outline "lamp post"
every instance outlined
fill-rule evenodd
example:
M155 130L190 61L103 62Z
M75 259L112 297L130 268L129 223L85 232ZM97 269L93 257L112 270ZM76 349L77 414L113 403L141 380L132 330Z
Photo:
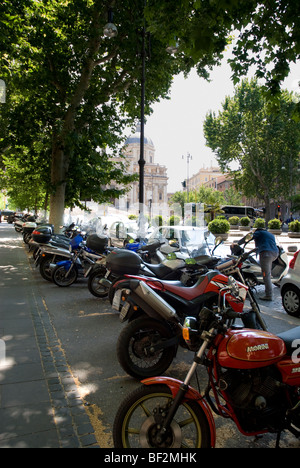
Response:
M141 57L142 61L141 84L141 96L140 119L140 148L139 169L139 209L141 215L143 213L144 197L144 170L145 166L144 147L145 125L145 93L146 71L146 53L145 42L146 34L145 21L141 32L142 40L142 44Z
M145 161L144 152L145 120L145 93L146 71L146 24L144 14L143 15L143 26L141 32L142 43L141 46L141 63L142 67L141 76L141 92L140 115L140 146L139 169L139 202L140 224L144 224L142 220L144 212L144 177ZM113 13L111 8L108 13L108 22L103 31L104 35L109 38L113 38L117 36L118 32L117 28L113 23ZM144 8L146 5L146 0L144 0Z
M189 153L188 152L186 157L187 163L187 181L186 185L187 191L187 203L189 203L189 168L190 160L192 160L192 155ZM182 159L185 159L185 157L183 154Z
M112 9L109 9L108 14L108 22L105 26L103 31L104 35L105 36L111 39L112 38L114 38L118 35L118 31L116 26L113 22L113 13Z

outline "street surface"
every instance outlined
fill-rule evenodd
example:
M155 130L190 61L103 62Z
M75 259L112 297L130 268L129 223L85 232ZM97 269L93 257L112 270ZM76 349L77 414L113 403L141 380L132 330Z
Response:
M93 426L98 443L101 448L113 448L112 433L112 428L115 415L120 403L126 395L141 384L125 374L119 364L116 355L116 342L123 326L119 321L118 313L113 311L108 300L98 299L91 295L87 287L87 280L82 278L75 284L68 288L60 288L55 285L44 280L35 266L27 249L24 245L24 251L28 259L29 268L31 272L30 285L35 291L35 295L42 299L43 306L50 317L52 325L57 335L64 358L67 363L68 369L75 382ZM216 416L217 430L217 448L230 448L234 447L245 448L275 448L276 437L270 434L258 439L244 437L238 431L233 423ZM287 316L282 308L279 288L275 288L275 300L269 308L265 303L261 303L265 319L271 332L278 333L300 325L300 320ZM175 378L183 379L192 361L193 353L179 348L178 354L167 374ZM0 231L0 236L5 235L8 243L16 238L22 246L21 236L15 232L13 226L2 224ZM300 448L300 443L291 434L283 434L281 448ZM205 369L199 368L198 374L202 391L206 384L206 376ZM286 247L291 242L286 239L281 243ZM263 294L263 288L259 288L259 293ZM195 389L198 383L194 382Z

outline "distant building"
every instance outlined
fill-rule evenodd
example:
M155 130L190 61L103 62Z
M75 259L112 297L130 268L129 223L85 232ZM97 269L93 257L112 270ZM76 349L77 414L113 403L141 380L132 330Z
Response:
M212 188L221 192L224 192L230 188L233 184L233 179L229 177L231 176L229 175L225 175L223 174L219 176L211 179L203 184L205 187Z
M188 181L186 181L186 185L190 191L199 189L202 185L209 186L216 188L217 183L219 178L224 177L223 173L222 173L218 167L211 166L210 168L201 168L197 173L190 177Z
M144 202L151 214L153 205L156 205L156 211L166 206L168 201L167 193L168 179L166 167L155 163L155 147L153 141L145 135L144 140L144 157L145 161L144 174ZM127 139L122 153L126 158L128 165L127 171L131 174L139 174L139 166L138 162L140 158L140 125L138 125L134 134ZM138 212L139 194L139 182L132 183L132 187L128 193L115 202L116 208L132 212Z

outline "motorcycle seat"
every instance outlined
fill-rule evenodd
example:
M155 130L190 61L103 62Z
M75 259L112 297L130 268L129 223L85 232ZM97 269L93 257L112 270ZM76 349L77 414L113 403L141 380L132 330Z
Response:
M171 293L173 293L186 300L190 301L195 299L201 295L204 291L206 287L213 277L217 274L215 270L199 277L197 283L193 286L187 286L179 281L166 281L160 280L160 284L165 285L165 290Z
M172 271L170 268L162 264L154 264L144 263L144 264L156 277L160 279L166 277L166 275Z
M300 326L295 328L294 328L282 333L278 334L277 336L282 339L285 343L287 349L287 353L290 357L296 350L295 344L296 340L298 340L298 344L299 346L300 334Z

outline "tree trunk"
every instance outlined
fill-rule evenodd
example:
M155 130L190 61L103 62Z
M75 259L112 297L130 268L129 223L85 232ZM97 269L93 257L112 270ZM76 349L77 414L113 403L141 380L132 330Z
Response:
M268 222L271 218L270 213L270 196L265 194L264 198L265 208L265 214L266 228Z
M66 186L66 160L64 152L62 148L58 145L54 145L52 155L51 178L51 182L54 190L50 197L50 217L49 222L54 225L55 232L59 233L64 223L65 196Z

